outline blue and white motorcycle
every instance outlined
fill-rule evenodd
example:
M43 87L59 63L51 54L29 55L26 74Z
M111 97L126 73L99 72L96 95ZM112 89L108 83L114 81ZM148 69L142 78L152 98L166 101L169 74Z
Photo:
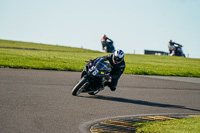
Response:
M93 60L87 61L87 63L85 67L82 72L80 81L76 84L72 90L72 95L77 96L81 93L87 93L91 95L96 95L99 91L103 90L105 81L106 82L111 82L109 78L109 76L111 71L111 67L110 63L103 58L101 57L100 57Z

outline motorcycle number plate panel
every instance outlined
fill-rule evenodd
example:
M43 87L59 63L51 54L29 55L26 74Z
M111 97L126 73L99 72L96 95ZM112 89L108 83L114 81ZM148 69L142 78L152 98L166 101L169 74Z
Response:
M90 68L89 71L90 72L91 72L97 68L94 66Z
M95 75L100 71L96 70L91 74Z

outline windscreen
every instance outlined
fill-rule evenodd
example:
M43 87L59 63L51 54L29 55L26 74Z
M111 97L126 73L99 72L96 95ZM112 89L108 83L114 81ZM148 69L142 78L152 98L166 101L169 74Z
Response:
M111 69L111 67L110 63L105 60L104 58L100 58L96 64L96 68L99 70L107 70Z

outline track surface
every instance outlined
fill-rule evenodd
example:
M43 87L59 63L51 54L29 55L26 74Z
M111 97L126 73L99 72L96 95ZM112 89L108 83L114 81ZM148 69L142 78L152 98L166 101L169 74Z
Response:
M128 75L123 75L120 80L116 91L112 92L107 88L96 96L90 96L86 94L82 94L78 97L72 96L71 91L73 87L80 78L80 72L53 71L37 70L9 69L0 68L0 131L4 133L56 133L77 133L81 132L79 126L87 122L97 119L127 115L147 114L168 113L200 113L200 78L189 78L186 80L182 80L186 78L179 78L171 80L155 77Z

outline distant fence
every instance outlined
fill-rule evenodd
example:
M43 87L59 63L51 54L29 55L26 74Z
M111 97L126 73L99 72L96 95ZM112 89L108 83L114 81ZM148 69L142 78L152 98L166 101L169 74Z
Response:
M168 52L161 51L149 50L144 50L144 54L157 55L168 55Z

